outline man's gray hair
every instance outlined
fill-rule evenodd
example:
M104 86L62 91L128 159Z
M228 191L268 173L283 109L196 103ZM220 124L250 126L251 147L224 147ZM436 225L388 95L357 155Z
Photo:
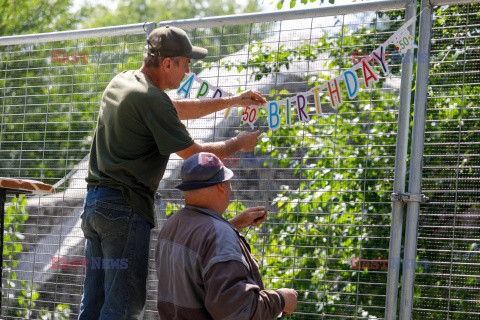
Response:
M148 68L154 69L158 69L166 57L158 56L154 56L147 53L144 53L144 65ZM173 61L175 65L178 65L181 57L168 57Z

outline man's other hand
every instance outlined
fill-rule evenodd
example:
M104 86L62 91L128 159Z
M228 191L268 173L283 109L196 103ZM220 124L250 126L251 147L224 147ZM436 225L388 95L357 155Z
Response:
M237 231L240 231L245 228L249 226L260 226L266 219L268 214L268 210L262 206L250 208L240 213L233 218L228 221L234 226Z
M283 315L288 315L293 313L296 307L298 294L294 289L282 288L277 290L277 292L281 294L283 297L285 301L285 306L283 310Z
M261 132L257 130L257 131L253 132L243 131L239 133L236 137L236 143L238 144L237 147L239 151L248 152L253 151L253 150L256 145L258 141L258 137L260 136Z
M236 105L245 107L254 105L255 106L260 106L266 103L267 102L264 98L262 94L256 91L249 90L241 93L232 97L232 99L235 104Z

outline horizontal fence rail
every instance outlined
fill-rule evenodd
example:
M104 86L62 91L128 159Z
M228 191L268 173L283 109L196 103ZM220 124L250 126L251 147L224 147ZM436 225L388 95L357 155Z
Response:
M27 35L22 35L2 37L0 39L0 46L28 44L42 42L61 41L92 38L95 37L107 37L118 36L133 35L143 33L147 30L155 27L155 22L145 22L136 24L97 28L78 30L43 33Z

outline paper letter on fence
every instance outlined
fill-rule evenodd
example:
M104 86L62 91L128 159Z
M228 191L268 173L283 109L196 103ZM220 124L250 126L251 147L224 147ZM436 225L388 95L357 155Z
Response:
M292 126L291 125L291 105L292 99L287 97L285 105L286 107L286 122L288 127Z
M394 40L396 47L401 53L401 54L405 54L407 50L412 48L416 48L417 46L413 38L409 32L407 31L409 30L404 30L401 32L399 32Z
M217 94L219 99L220 98L223 96L223 93L221 89L217 88L212 98L215 98L213 99L217 98Z
M249 106L245 107L244 111L242 114L242 118L243 124L248 123L252 129L254 128L254 124L257 118L258 114L259 107L257 106L251 105L253 106Z
M307 102L305 96L301 94L299 94L296 96L297 108L297 114L300 122L304 122L309 120L310 118L306 109L307 105Z
M209 85L207 82L202 82L201 86L197 94L197 98L202 97L203 97L208 93Z
M322 90L321 89L321 87L318 87L311 90L311 91L314 95L315 100L316 112L318 115L322 114L321 106L318 91Z
M377 50L372 53L372 55L374 58L376 60L381 64L382 70L385 76L389 74L390 73L389 70L388 64L386 60L385 48L382 44Z
M181 92L185 92L184 98L188 98L191 87L192 82L193 84L193 79L195 78L195 74L192 74L184 83L179 89L176 93L180 95ZM184 87L187 86L187 88Z
M330 102L332 107L335 108L339 106L343 103L342 95L341 94L339 85L337 79L332 80L327 82L328 90L330 98Z
M278 130L280 124L279 107L277 103L278 102L270 102L268 108L268 118L269 128L274 131Z
M379 81L378 77L366 60L367 59L362 59L362 69L363 77L365 84L366 87L369 88L372 81L375 83Z
M359 80L356 71L348 70L347 69L344 73L344 79L347 89L348 96L351 100L352 99L356 97L359 91Z

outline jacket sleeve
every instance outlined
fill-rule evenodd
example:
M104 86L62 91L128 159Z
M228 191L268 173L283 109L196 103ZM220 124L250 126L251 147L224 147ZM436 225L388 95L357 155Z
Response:
M213 319L238 320L256 319L261 320L276 318L283 311L283 299L279 293L269 290L260 290L259 286L249 279L249 274L246 266L240 262L235 260L232 260L213 264L204 276L205 292L205 306Z

